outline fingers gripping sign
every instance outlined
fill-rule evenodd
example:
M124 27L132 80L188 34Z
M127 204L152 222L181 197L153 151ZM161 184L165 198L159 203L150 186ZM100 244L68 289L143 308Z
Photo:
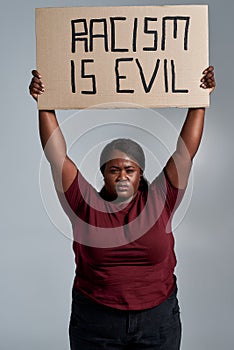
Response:
M201 79L201 84L200 86L205 89L209 89L209 92L212 93L216 85L215 79L214 76L214 67L212 66L210 66L204 70L203 73L204 74L202 78Z
M33 77L29 86L29 91L31 96L37 101L38 99L38 95L40 95L45 91L45 87L41 79L41 76L37 70L33 70L32 73Z

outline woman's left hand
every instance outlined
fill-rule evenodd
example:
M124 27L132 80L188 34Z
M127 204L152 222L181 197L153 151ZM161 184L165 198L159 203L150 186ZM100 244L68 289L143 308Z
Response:
M205 89L209 89L209 93L212 93L215 88L216 84L214 74L214 67L212 66L210 66L204 70L202 74L204 74L202 78L201 79L201 83L200 87L201 87Z

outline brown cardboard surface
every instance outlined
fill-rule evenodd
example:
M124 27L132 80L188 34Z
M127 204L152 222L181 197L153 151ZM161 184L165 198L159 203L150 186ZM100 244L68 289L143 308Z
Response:
M38 109L73 109L96 108L129 108L194 107L209 107L209 91L200 88L200 79L203 71L208 65L208 5L178 5L176 6L143 6L87 7L43 8L36 9L36 31L37 69L41 75L46 88L45 94L39 96Z

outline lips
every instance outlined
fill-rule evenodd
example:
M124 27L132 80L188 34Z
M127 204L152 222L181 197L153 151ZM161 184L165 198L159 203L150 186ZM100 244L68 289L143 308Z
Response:
M118 183L116 187L117 191L122 192L130 190L129 189L129 185L128 185L125 183Z

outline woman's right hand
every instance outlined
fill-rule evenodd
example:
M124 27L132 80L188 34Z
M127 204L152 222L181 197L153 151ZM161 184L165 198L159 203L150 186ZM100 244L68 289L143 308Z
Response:
M33 70L32 73L33 77L29 86L29 91L31 96L37 101L38 99L38 95L41 95L45 90L44 84L43 83L41 79L41 76L37 70Z

